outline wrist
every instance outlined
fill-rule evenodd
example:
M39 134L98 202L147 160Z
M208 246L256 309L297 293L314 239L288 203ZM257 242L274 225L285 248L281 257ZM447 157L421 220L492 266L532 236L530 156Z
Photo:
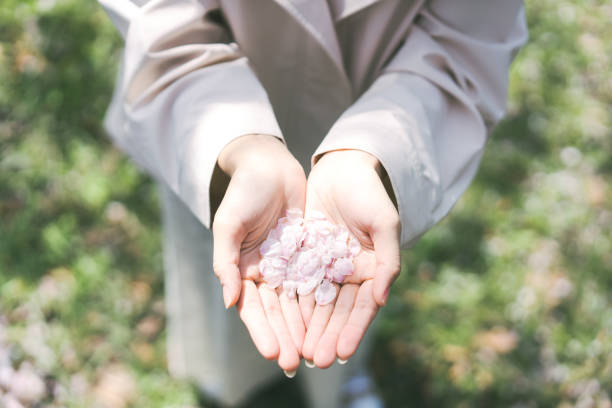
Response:
M276 136L264 134L248 134L239 137L233 140L224 147L220 153L217 160L219 167L224 173L231 177L239 167L248 163L259 160L264 160L272 155L284 154L288 152L282 141Z
M341 150L335 150L324 153L317 162L334 160L335 161L340 161L348 165L365 165L374 169L381 178L386 174L384 169L377 157L363 150L351 149L345 149Z
M333 163L332 166L340 166L340 168L350 168L354 166L364 166L371 167L378 175L389 197L396 209L398 209L397 201L393 190L389 176L382 164L377 157L365 151L356 149L344 149L342 150L335 150L324 153L318 160L315 165L329 163Z

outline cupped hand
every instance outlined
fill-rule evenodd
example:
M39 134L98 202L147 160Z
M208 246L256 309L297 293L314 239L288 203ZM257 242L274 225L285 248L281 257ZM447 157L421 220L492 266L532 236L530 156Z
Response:
M212 227L214 243L213 268L223 287L223 296L226 309L237 303L239 315L246 326L257 349L266 359L277 359L280 367L287 371L296 370L300 362L300 351L305 333L305 328L297 300L289 298L279 290L272 289L262 282L258 264L260 259L259 248L271 229L275 227L279 218L283 217L287 208L304 208L306 181L303 169L281 141L270 135L246 135L234 140L225 147L218 158L219 166L231 179L214 218Z
M314 166L308 178L306 204L306 218L311 211L323 212L333 223L344 225L360 242L362 250L354 260L355 271L339 288L338 295L335 302L324 306L316 305L312 295L300 297L299 304L307 329L302 350L303 357L322 369L331 366L336 358L346 360L354 354L368 327L376 315L378 308L386 303L390 287L400 272L400 225L398 213L381 180L382 167L375 157L363 151L355 150L340 150L326 153Z

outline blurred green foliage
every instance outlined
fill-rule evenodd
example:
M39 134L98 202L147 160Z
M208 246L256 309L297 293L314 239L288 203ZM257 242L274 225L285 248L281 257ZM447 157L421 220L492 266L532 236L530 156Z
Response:
M508 115L490 141L476 180L448 218L430 231L415 247L406 252L404 270L379 321L372 366L382 392L391 407L611 407L612 373L612 92L612 3L603 0L527 1L531 38L513 66ZM111 145L100 124L111 94L122 41L96 2L3 0L0 4L0 341L10 345L12 363L31 362L45 378L48 390L44 406L91 406L92 400L110 398L108 390L136 406L156 407L194 404L190 385L171 379L166 372L163 324L163 292L158 201L154 184ZM120 377L122 386L112 383Z

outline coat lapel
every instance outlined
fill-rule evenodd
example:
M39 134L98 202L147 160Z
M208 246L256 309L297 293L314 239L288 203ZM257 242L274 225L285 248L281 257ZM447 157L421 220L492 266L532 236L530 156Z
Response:
M382 0L329 0L329 3L332 10L334 20L339 21L348 17L367 7L368 7Z
M339 72L348 82L343 63L342 54L339 45L334 25L334 20L326 0L274 0L281 6L307 30L313 37L324 49L328 55L333 61L336 68Z

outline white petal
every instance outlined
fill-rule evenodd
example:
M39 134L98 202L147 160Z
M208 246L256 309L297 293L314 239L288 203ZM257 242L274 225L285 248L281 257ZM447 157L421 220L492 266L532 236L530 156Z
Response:
M277 274L275 275L269 275L265 277L264 277L266 284L272 288L275 288L279 286L283 283L283 275L281 274Z
M291 208L286 210L286 217L290 220L298 220L300 223L302 220L303 214L301 210L298 208Z
M336 260L333 266L334 270L343 275L352 275L354 271L354 268L352 260L345 258L341 258Z
M348 252L348 248L346 242L340 241L335 239L332 243L330 250L330 255L335 258L341 258L345 256Z
M297 288L297 292L300 296L304 296L309 294L317 287L320 282L320 280L312 279L310 279L299 283Z
M326 220L326 216L321 212L317 211L311 211L308 215L308 219L319 220Z
M260 249L260 254L264 257L271 257L280 256L282 253L282 248L280 242L277 240L268 238L261 244Z
M350 254L353 256L357 256L361 250L361 246L356 238L352 236L350 236L348 244Z
M298 286L298 282L291 280L287 280L283 281L283 290L287 295L287 296L292 299L296 297L295 293Z
M328 304L332 302L336 296L336 289L332 283L328 279L324 279L318 287L315 292L315 299L318 305L324 305Z

